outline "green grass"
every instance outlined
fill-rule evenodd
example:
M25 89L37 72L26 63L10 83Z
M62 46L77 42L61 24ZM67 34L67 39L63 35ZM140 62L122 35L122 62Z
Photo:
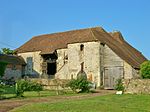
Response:
M38 97L47 97L58 96L75 96L79 94L76 94L71 91L67 91L66 95L65 93L61 93L58 95L57 96L56 91L48 90L43 90L45 91L40 91L40 96L39 95L39 93L34 91L30 91L24 92L23 96L25 97L16 97L16 94L12 92L8 92L2 95L3 99L30 99ZM88 93L84 93L82 95L86 94ZM11 91L12 87L11 89L8 90Z
M5 86L1 88L0 89L2 89L3 92L1 94L0 99L5 99L14 98L15 96L15 86Z
M33 91L28 91L30 92L24 92L24 97L16 97L16 94L3 94L4 99L17 99L24 98L22 99L31 98L39 97L39 94L37 92ZM41 91L40 93L40 97L56 96L54 95L56 95L55 91Z
M4 94L15 94L15 86L5 86L4 89Z
M25 105L21 107L15 109L10 112L150 112L150 95L108 95L106 96L101 96L87 99L73 100L67 100L59 102L53 103L37 103Z

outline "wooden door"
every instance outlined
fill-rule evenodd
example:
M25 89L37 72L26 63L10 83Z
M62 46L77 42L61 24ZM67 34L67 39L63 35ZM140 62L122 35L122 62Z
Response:
M104 70L104 88L107 89L114 89L115 88L116 80L123 77L123 68L121 67L106 67Z

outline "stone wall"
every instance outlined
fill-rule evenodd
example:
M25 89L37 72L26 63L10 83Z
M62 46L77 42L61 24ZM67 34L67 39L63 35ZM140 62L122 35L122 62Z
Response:
M99 87L100 85L100 42L88 42L84 43L80 43L68 44L68 63L69 77L70 75L69 80L71 77L76 78L77 75L81 69L81 63L84 62L84 68L83 66L84 71L87 75L87 78L90 78L92 82L95 82ZM82 50L81 48L82 46Z
M136 70L130 65L126 62L124 60L124 79L130 79L135 78L139 78L140 74L139 76L139 70Z
M133 78L132 72L132 68L131 65L130 65L126 62L124 60L124 77L125 79L129 79Z
M125 88L125 93L136 94L150 94L150 79L126 79L123 81Z
M84 71L87 75L88 80L90 78L91 81L96 83L99 87L100 85L100 51L101 47L100 42L86 42L84 43L80 43L68 44L68 45L67 49L58 49L57 52L58 57L57 62L57 73L55 74L55 78L58 79L67 79L76 78L77 75L81 69L81 63L84 62L84 68L83 66Z
M57 62L57 73L55 75L56 80L57 78L62 79L69 79L70 77L68 71L68 56L67 49L58 49L57 52L58 57Z
M66 89L67 88L66 85L69 81L70 80L62 79L46 79L34 78L30 78L29 80L39 83L43 85L44 89L53 90L62 89Z
M4 76L5 79L9 79L12 78L17 79L21 78L22 74L22 66L20 65L15 65L18 67L15 68L7 67L5 71Z
M31 70L30 74L33 75L37 75L42 74L42 71L41 64L43 61L43 59L40 54L40 51L36 51L38 52L31 52L23 53L19 53L18 56L20 56L24 59L28 66L27 59L27 58L32 57L33 58L32 63L32 68L30 68ZM27 65L25 68L25 74L28 74Z

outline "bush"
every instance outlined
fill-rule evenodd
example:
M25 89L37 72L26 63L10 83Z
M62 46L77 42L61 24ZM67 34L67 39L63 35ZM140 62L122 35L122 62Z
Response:
M7 64L6 62L0 62L0 76L1 78L4 74Z
M72 79L68 84L68 86L76 93L80 93L78 92L82 93L85 92L89 92L91 87L90 86L91 82L88 81L84 78L78 78L76 79Z
M0 99L2 99L2 96L5 90L4 89L4 85L2 84L0 84Z
M142 77L142 78L146 79L150 79L150 61L146 61L142 63L140 67L140 73Z
M116 82L115 89L119 91L124 91L124 87L122 81L122 79L117 79Z
M43 88L41 84L34 82L26 80L19 80L18 82L17 80L16 87L16 95L19 96L23 96L23 93L26 91L35 91L39 92L43 90Z

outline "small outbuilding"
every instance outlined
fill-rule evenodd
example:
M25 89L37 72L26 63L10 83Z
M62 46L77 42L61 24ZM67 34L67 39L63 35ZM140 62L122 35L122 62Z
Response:
M23 58L19 56L10 55L0 54L0 62L6 62L7 64L5 72L3 78L7 80L8 79L14 79L15 80L22 77L24 75L25 67L26 64Z

